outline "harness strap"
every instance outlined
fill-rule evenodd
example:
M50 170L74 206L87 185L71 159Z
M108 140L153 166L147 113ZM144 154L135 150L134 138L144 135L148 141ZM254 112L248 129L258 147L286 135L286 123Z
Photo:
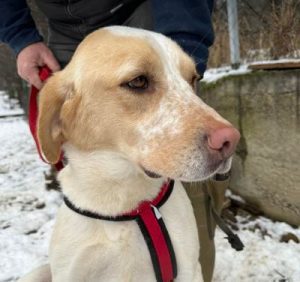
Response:
M115 221L121 221L136 220L137 223L143 235L145 242L147 245L150 255L157 282L169 282L176 278L177 274L177 266L175 254L170 237L161 215L158 209L160 207L165 203L173 191L174 181L172 180L163 184L160 192L154 200L142 202L136 209L128 213L114 217L106 216L86 210L78 208L64 195L64 203L72 210L78 214L100 220Z
M177 268L175 255L169 235L161 215L156 207L152 206L144 210L138 217L137 222L143 235L149 250L157 282L169 282L173 280L177 275Z
M35 142L38 153L43 162L50 164L44 157L41 150L37 135L37 131L38 109L38 98L39 90L35 87L32 85L31 87L29 105L29 124L30 130ZM46 66L45 66L40 69L39 74L41 80L44 81L51 76L52 73L50 69ZM58 171L62 169L64 166L62 161L63 157L61 154L60 160L55 164L54 165Z

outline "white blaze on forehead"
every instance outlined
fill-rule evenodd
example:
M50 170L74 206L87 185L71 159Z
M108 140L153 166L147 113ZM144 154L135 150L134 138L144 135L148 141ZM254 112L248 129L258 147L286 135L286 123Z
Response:
M148 137L153 135L162 134L168 128L172 128L174 133L180 131L181 124L180 122L182 113L178 106L183 103L187 103L194 96L192 89L186 81L181 76L179 68L179 52L181 52L180 48L170 39L163 35L153 32L140 29L121 26L113 26L105 28L114 34L119 36L134 37L142 38L149 43L152 48L156 51L162 62L164 69L163 79L167 81L167 87L163 96L157 109L150 118L150 120L144 121L144 124L140 126L140 130ZM126 69L129 69L128 63L125 63ZM124 69L122 66L122 72Z
M119 67L114 73L117 78L123 78L123 76L129 73L133 73L138 71L140 70L136 67L135 62L129 60L123 63Z
M114 34L120 36L131 37L135 37L143 39L156 51L162 62L164 69L164 78L171 82L170 85L174 84L174 79L184 81L180 74L179 65L179 55L180 49L175 42L163 35L158 33L141 29L127 27L121 26L112 26L105 28Z
M140 29L121 26L111 26L111 27L104 28L116 35L128 37L136 37L146 40L157 53L162 63L164 75L162 79L166 81L167 86L158 106L156 110L145 120L141 121L138 129L144 138L144 140L149 141L167 133L169 137L172 135L176 135L183 131L185 124L185 118L186 114L190 109L192 105L203 108L203 112L209 113L216 119L225 122L217 113L203 102L200 98L196 96L191 86L182 76L180 72L180 55L181 50L175 42L163 35L153 32ZM130 69L130 62L126 62L124 68L122 66L121 70Z

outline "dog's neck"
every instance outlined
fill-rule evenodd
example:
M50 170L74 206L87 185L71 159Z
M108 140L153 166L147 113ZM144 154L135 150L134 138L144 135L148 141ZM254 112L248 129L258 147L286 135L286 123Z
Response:
M70 146L65 146L65 152L68 160L68 164L59 174L58 178L61 184L63 192L76 207L108 216L116 216L131 211L137 207L139 203L145 200L152 200L159 192L164 180L163 178L153 179L145 175L141 169L120 154L109 151L100 151L89 153L80 151Z

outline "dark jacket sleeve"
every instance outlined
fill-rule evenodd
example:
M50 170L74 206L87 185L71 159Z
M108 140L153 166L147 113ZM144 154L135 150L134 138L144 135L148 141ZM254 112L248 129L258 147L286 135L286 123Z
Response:
M213 0L152 0L153 4L153 10L154 30L170 37L178 43L187 53L193 57L197 65L197 69L200 74L203 74L206 68L208 57L208 49L212 44L214 40L214 34L211 20L211 16L213 5Z
M0 5L1 9L0 26L0 41L1 41L7 44L12 48L16 55L24 48L29 45L36 42L42 41L43 39L36 28L35 24L33 20L29 9L25 0L1 0Z

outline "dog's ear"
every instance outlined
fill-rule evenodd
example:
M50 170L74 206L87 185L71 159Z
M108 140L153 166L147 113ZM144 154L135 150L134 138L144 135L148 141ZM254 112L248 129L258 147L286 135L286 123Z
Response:
M62 143L66 141L63 132L62 124L61 115L62 108L65 102L72 94L72 89L71 85L66 85L66 82L60 77L60 73L58 73L53 76L49 78L45 84L40 92L39 97L39 114L38 119L37 134L41 150L44 156L50 163L54 164L58 162L61 153L61 149Z

